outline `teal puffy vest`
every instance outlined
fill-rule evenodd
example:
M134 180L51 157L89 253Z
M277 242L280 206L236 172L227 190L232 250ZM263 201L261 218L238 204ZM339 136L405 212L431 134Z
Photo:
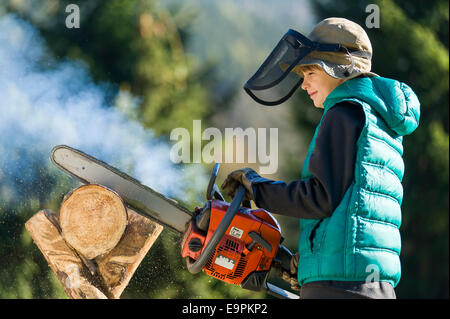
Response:
M420 104L414 92L405 84L398 81L381 77L365 77L348 80L333 90L325 100L323 116L336 104L343 101L353 101L360 104L365 114L365 123L357 143L357 150L354 174L354 179L341 201L330 217L318 220L308 219L300 219L300 226L298 280L301 285L313 281L327 280L372 282L377 281L388 281L395 287L399 282L401 274L400 258L401 242L399 229L401 222L401 206L403 195L402 180L404 172L402 137L411 133L418 127L420 112ZM309 159L314 149L316 136L321 124L322 119L317 127L302 169L302 180L312 176L308 169Z

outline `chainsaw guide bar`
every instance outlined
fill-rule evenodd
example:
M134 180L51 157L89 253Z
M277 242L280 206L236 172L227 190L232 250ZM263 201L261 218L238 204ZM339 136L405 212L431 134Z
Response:
M130 176L111 166L89 155L65 145L60 145L53 148L50 158L53 164L69 175L75 178L85 184L99 184L104 186L117 192L124 201L126 205L134 209L138 213L159 223L180 234L184 233L186 229L186 224L192 219L192 213L186 208L182 206L175 201L159 193Z

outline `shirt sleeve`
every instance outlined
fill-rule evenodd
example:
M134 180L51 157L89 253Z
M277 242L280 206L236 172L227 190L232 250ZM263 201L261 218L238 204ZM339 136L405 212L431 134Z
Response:
M316 138L315 147L311 155L308 168L311 173L312 177L287 183L280 181L275 181L252 184L255 204L259 207L267 210L272 213L299 218L318 219L329 217L340 202L354 178L354 170L357 147L356 143L360 135L365 122L364 113L360 105L348 102L343 102L336 105L327 112L323 119Z

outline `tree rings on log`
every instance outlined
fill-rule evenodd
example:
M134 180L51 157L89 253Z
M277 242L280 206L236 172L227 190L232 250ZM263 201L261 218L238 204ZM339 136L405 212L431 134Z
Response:
M123 201L117 193L103 186L94 184L83 185L72 191L61 205L59 218L62 231L62 235L68 244L88 259L92 259L96 257L110 252L119 242L126 228L128 218L126 208Z

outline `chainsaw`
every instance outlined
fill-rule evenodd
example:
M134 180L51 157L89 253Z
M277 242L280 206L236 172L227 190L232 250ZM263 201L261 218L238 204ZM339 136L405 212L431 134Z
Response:
M263 209L252 209L244 200L245 190L243 186L239 187L231 203L226 202L215 182L219 169L219 163L215 164L207 187L205 204L192 212L174 200L159 193L130 176L100 160L66 145L59 145L52 149L50 158L53 164L66 173L85 184L99 184L113 190L119 194L127 206L146 217L181 235L181 255L186 261L186 266L189 272L195 274L202 272L221 281L254 291L264 290L271 295L279 298L298 299L298 295L267 282L270 269L275 266L288 270L292 253L280 244L283 240L279 223L270 213Z

